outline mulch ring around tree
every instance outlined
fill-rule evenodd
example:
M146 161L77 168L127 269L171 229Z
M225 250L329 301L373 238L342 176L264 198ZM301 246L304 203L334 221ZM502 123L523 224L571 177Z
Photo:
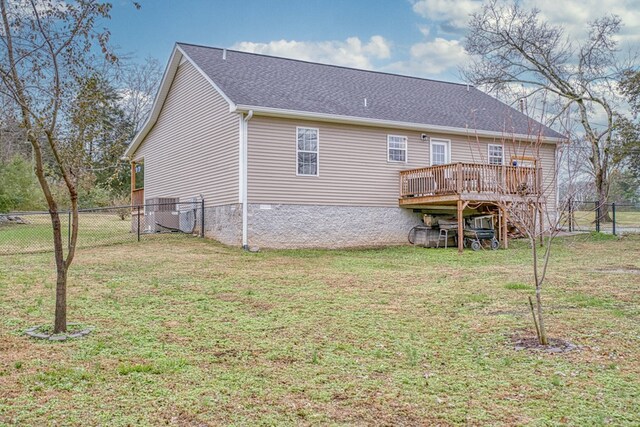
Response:
M568 341L556 338L548 338L549 344L545 346L540 344L538 338L535 336L527 336L515 335L511 337L511 342L513 345L515 350L525 350L534 352L554 354L560 354L575 351L580 351L581 347L574 344Z
M91 326L84 325L79 323L67 323L67 333L62 333L54 334L52 325L41 325L30 327L24 332L27 336L38 339L53 341L64 341L68 339L74 339L81 338L89 334L94 328Z

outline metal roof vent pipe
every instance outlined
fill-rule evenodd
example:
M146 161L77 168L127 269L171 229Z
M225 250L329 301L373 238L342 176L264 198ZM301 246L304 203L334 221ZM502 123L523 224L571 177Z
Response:
M365 96L364 101L364 107L367 107L367 99Z
M224 49L223 50L222 55L222 59L225 60L226 60L227 52L226 48Z

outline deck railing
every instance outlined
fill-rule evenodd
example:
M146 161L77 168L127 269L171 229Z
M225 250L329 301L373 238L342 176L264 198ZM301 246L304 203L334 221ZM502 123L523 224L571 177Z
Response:
M404 198L471 193L523 195L541 194L542 184L542 176L540 168L469 163L453 163L449 164L402 171L400 173L400 197Z
M131 201L132 207L142 206L145 204L144 201L144 189L136 189L132 191L131 196Z

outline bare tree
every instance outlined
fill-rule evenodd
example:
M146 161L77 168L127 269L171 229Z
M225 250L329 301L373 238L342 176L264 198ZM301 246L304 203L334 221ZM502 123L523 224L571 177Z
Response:
M515 186L520 193L514 196L513 191L514 186L521 177L527 175L512 172L512 176L500 182L507 185L502 191L498 191L500 195L496 204L505 215L507 221L519 231L529 242L531 253L533 283L535 287L535 309L533 302L529 300L531 307L536 332L540 345L549 345L544 314L542 294L552 253L552 243L567 223L570 212L568 205L574 196L576 186L569 184L563 196L558 201L557 206L554 201L556 194L556 185L559 174L558 168L563 164L563 157L570 149L571 142L565 142L556 149L555 169L544 172L553 174L554 179L549 179L546 183L537 175L537 191L529 192L531 184L527 182ZM541 159L541 149L545 143L539 134L526 146L526 153L536 159ZM509 144L513 146L517 143L514 138ZM538 173L542 170L538 167ZM571 174L568 178L574 178Z
M502 240L506 241L509 228L509 224L517 230L516 235L524 236L530 243L531 269L536 303L529 297L538 342L542 345L549 345L544 314L543 291L552 252L552 243L569 221L571 212L570 205L580 187L575 184L575 179L581 175L580 165L567 160L567 156L575 151L575 141L569 138L557 143L548 142L544 136L544 127L538 125L536 121L530 119L528 131L525 136L517 136L505 129L501 140L503 160L501 165L485 177L496 190L496 198L489 203L488 210L502 215L501 225ZM481 160L485 163L484 155L487 151L487 146L477 134L474 139ZM570 135L571 121L566 115L559 118L558 125ZM511 154L511 158L528 159L528 162L505 163L506 154ZM543 168L541 162L550 155L550 150L554 151L553 162ZM564 185L564 192L558 197L558 183L561 178ZM544 105L539 111L540 116L545 117ZM569 171L562 171L566 166Z
M542 93L549 99L551 94L555 95L559 103L557 111L549 117L548 123L552 124L574 106L584 135L590 146L589 161L592 168L603 221L608 217L606 210L612 155L611 147L614 130L615 98L614 89L624 67L618 59L615 37L620 28L621 20L616 16L605 16L590 23L590 30L587 38L577 43L572 42L564 33L563 27L552 25L540 19L539 9L526 10L516 1L507 5L499 0L492 0L472 16L464 46L474 58L473 63L462 72L468 80L495 93L515 85L525 91L524 98L533 97Z
M132 123L134 133L139 131L143 124L147 119L152 107L156 93L159 87L163 73L163 68L158 60L154 58L148 57L142 64L138 63L134 63L123 69L122 75L120 76L119 81L121 88L121 105L127 116L127 119Z
M91 51L97 43L106 58L113 63L117 60L108 48L109 32L95 30L97 20L109 18L110 4L94 0L79 0L71 2L62 2L46 0L28 0L14 1L0 0L0 91L18 106L21 125L32 148L36 175L45 197L52 223L57 279L54 333L65 332L67 327L66 314L67 273L74 258L78 233L78 193L74 165L69 163L63 153L65 139L64 132L78 79L90 66ZM66 187L71 214L71 232L65 256L58 205L46 176L44 165L44 150L49 151L59 175Z

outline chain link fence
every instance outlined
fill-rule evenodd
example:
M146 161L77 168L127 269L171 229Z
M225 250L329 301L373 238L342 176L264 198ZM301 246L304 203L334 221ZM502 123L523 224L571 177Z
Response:
M608 203L603 205L595 201L570 201L567 206L568 212L565 212L567 220L565 226L569 231L596 232L602 232L616 235L626 233L640 233L640 204L620 203ZM600 220L604 213L606 213L606 220Z
M178 233L201 236L204 228L203 201L195 202L178 202L149 204L137 206L120 206L84 209L79 210L77 249L131 242L156 236ZM53 235L51 218L48 212L19 212L8 214L0 214L0 255L32 253L53 251ZM71 211L59 211L63 244L68 247L71 231Z

